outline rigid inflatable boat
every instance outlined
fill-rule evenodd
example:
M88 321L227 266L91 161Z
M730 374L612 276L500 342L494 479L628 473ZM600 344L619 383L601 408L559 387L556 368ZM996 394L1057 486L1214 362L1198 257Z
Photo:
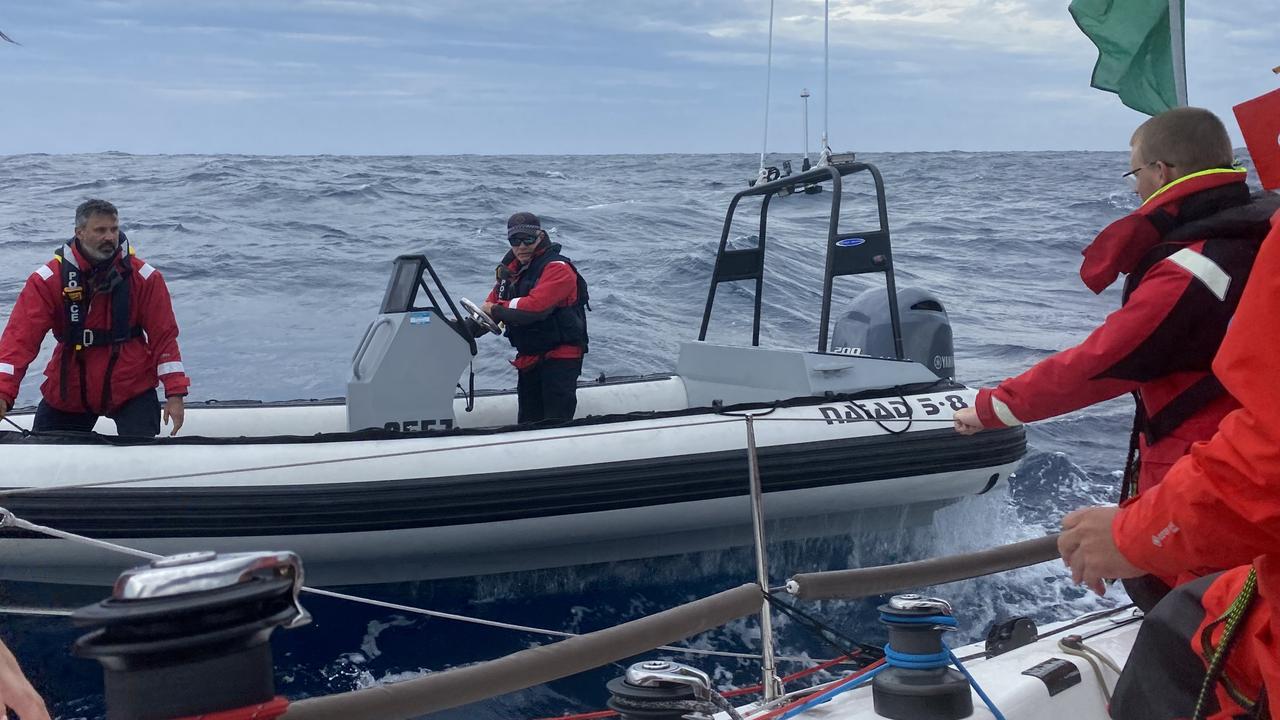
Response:
M460 381L477 349L474 323L461 313L425 256L398 257L378 316L369 326L352 359L346 400L276 403L215 401L188 405L183 437L140 440L114 437L110 420L91 433L0 433L0 505L30 522L165 555L198 549L226 552L272 547L294 551L306 561L310 584L339 585L393 582L661 555L751 542L747 446L756 445L769 537L819 536L877 523L928 523L934 510L964 496L986 492L1006 480L1026 451L1020 427L961 437L950 428L951 414L972 402L975 392L954 382L950 327L940 300L919 289L896 289L883 184L878 170L865 163L828 165L736 194L726 216L698 340L682 345L674 374L596 380L580 384L577 417L568 423L517 425L515 392L460 392ZM817 350L759 347L769 199L799 181L830 184L831 211ZM86 584L108 583L130 562L117 554L0 526L0 576L2 580ZM718 284L746 280L756 282L752 346L710 344L706 338ZM855 172L871 176L878 197L879 227L865 233L841 230L841 181ZM833 277L882 272L887 291L867 290L837 322L829 349ZM738 203L747 196L761 198L759 234L754 248L728 249L730 228ZM29 429L29 408L8 418Z

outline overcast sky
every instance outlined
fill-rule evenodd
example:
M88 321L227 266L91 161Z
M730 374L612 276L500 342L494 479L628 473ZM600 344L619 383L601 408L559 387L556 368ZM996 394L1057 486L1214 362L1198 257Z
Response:
M120 151L143 153L353 154L759 152L762 138L769 1L761 0L6 0L0 4L0 29L23 45L0 45L0 154ZM832 0L830 125L833 148L869 151L1067 149L1123 149L1141 116L1088 84L1096 52L1067 15L1068 0ZM1192 103L1212 108L1234 128L1231 105L1280 86L1270 68L1280 64L1280 0L1188 0L1189 95ZM810 88L810 142L816 145L822 122L822 0L777 0L769 149L796 153L802 143L800 88Z

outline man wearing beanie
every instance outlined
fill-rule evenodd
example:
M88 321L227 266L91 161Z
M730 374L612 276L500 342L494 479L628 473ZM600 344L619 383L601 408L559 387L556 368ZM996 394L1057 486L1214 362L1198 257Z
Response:
M537 216L529 212L517 212L507 220L507 237L511 248L497 268L497 281L481 309L495 320L506 324L506 336L518 352L513 364L518 372L519 424L543 420L564 421L572 419L576 409L576 388L588 342L585 310L589 308L587 284L570 259L560 254L561 246L550 241Z

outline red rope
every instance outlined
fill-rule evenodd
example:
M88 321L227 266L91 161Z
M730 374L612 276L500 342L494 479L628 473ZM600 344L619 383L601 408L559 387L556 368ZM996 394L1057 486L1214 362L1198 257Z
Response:
M855 658L858 654L851 654L825 662L813 667L782 677L781 682L785 684L816 673ZM726 697L736 697L747 694L756 693L763 690L762 683L752 686L722 693Z
M830 660L813 667L809 668L784 676L781 680L784 684L811 675L839 664L845 663L860 655L856 653ZM618 711L606 710L544 718L539 720L597 720L603 718L615 717L619 715ZM722 693L727 698L762 692L763 688L763 683ZM883 663L883 659L869 666L849 677L856 677L871 668Z
M289 704L288 700L282 696L278 696L270 701L256 705L176 719L174 720L273 720L284 714Z
M858 681L865 674L883 665L886 661L882 658L823 689L826 691ZM805 696L796 699L787 704L762 715L751 718L751 720L771 720L808 701L811 697Z

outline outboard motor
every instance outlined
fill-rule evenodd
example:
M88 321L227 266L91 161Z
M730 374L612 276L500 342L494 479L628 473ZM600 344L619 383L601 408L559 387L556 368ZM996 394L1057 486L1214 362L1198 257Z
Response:
M900 288L897 293L905 358L924 364L940 378L950 379L955 377L953 338L948 316L942 303L934 294L918 288ZM893 333L888 298L884 290L872 288L856 296L847 312L837 320L832 337L832 352L879 357L895 357Z
M455 389L475 350L474 337L468 333L460 319L450 320L425 284L422 273L430 273L442 298L457 312L424 255L397 257L378 317L368 327L353 357L347 388L348 431L375 428L407 432L451 429L455 426L454 407ZM416 304L420 290L430 304Z
M76 611L71 618L76 625L96 628L74 642L73 655L98 660L104 667L107 720L168 720L241 710L240 716L269 720L284 714L289 702L275 694L270 635L279 626L295 627L309 622L310 617L297 601L303 580L300 559L290 552L259 552L224 554L197 552L156 559L150 565L125 571L117 580L111 598Z

